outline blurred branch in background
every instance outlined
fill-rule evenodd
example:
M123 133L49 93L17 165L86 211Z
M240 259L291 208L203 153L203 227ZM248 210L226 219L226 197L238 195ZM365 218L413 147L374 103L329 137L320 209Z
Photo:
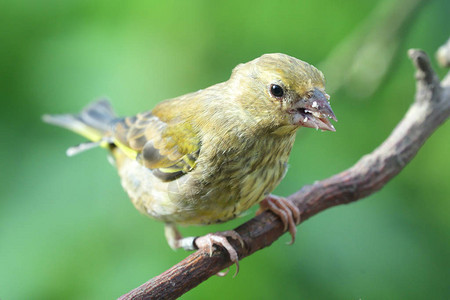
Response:
M414 157L425 142L439 126L445 122L450 116L450 80L440 82L430 64L428 56L422 50L410 49L408 54L416 69L416 93L415 100L403 118L388 138L376 149L371 153L364 156L352 167L336 175L303 188L288 198L297 205L301 212L302 222L327 208L356 201L376 192L399 173ZM232 263L227 252L218 247L211 256L205 250L199 250L165 272L124 295L119 299L173 299L180 296L223 269L229 267ZM240 260L261 249L270 245L284 233L283 224L273 213L266 211L235 229L245 241L245 247L240 246L238 242L231 241L238 253ZM439 50L439 56L443 65L449 65L450 43L447 43L444 50Z
M329 56L317 66L326 74L327 82L327 89L331 94L341 90L356 98L366 98L371 96L377 91L388 71L392 61L399 48L403 36L402 31L409 26L417 14L421 5L426 2L422 0L399 0L395 1L383 0L379 4L357 29L333 49L330 52Z

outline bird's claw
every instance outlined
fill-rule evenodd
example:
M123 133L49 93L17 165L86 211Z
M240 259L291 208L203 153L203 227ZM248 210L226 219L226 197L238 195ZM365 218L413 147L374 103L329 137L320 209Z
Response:
M270 195L260 202L260 208L256 214L259 214L265 210L269 210L279 216L284 226L284 231L288 230L292 238L289 244L293 244L295 240L296 232L297 231L296 227L300 222L300 210L290 201L285 198L272 195Z
M230 257L230 259L236 266L236 271L233 277L237 275L239 271L238 255L234 247L230 243L226 238L229 237L239 241L242 247L244 247L244 241L238 233L234 231L222 231L224 232L211 233L204 236L198 237L195 240L195 244L199 249L203 249L208 251L210 256L212 256L213 250L213 244L221 246L226 249ZM221 272L216 275L225 276L229 270L225 272Z

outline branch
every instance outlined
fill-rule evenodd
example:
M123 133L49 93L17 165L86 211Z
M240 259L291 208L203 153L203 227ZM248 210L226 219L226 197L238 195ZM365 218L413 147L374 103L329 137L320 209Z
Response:
M380 189L401 171L405 166L416 154L426 140L450 115L450 82L441 83L431 67L428 56L421 50L412 49L407 52L416 69L416 99L404 117L391 134L380 146L371 153L363 157L352 167L340 173L329 178L304 187L287 198L296 204L301 212L302 222L327 208L356 201L369 195ZM119 298L121 299L175 299L215 274L231 265L228 255L224 249L217 247L212 256L201 250L195 252L168 270ZM237 251L240 260L261 249L270 245L283 234L283 225L278 217L267 210L235 229L241 236L245 242L245 248L241 247L236 241L230 241Z

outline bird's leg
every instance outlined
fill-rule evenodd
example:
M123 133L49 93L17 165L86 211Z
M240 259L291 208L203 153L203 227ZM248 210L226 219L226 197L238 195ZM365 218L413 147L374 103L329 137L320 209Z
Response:
M289 230L292 240L289 244L293 244L295 240L296 232L297 231L296 227L300 222L300 210L290 201L285 198L273 195L269 195L264 199L260 202L260 209L256 212L256 216L266 210L270 210L271 211L280 217L284 225L284 231Z
M181 234L173 223L166 223L165 226L165 233L166 239L170 247L174 250L179 249L177 248L182 248L185 250L189 251L198 249L195 244L196 237L187 237L183 238Z
M205 236L197 237L185 237L184 239L174 224L170 223L166 223L165 228L165 233L168 244L173 249L183 248L185 250L191 250L202 249L207 251L212 257L213 250L213 246L216 245L223 247L227 251L230 256L231 261L236 264L236 271L235 276L239 270L238 255L235 249L230 243L227 238L228 237L239 241L242 247L244 247L244 241L238 233L234 231L226 231L207 234ZM218 273L218 275L224 276L227 272L225 273Z

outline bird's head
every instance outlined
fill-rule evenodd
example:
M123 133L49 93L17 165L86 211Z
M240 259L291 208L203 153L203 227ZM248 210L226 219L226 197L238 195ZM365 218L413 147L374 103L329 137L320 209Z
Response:
M245 84L251 92L241 96L244 106L260 118L266 118L278 122L281 126L286 125L300 126L325 130L336 131L329 119L337 121L328 101L329 97L325 91L323 74L313 66L305 62L284 54L277 53L273 54L266 54L252 61L237 66L233 71L232 78L240 85Z

